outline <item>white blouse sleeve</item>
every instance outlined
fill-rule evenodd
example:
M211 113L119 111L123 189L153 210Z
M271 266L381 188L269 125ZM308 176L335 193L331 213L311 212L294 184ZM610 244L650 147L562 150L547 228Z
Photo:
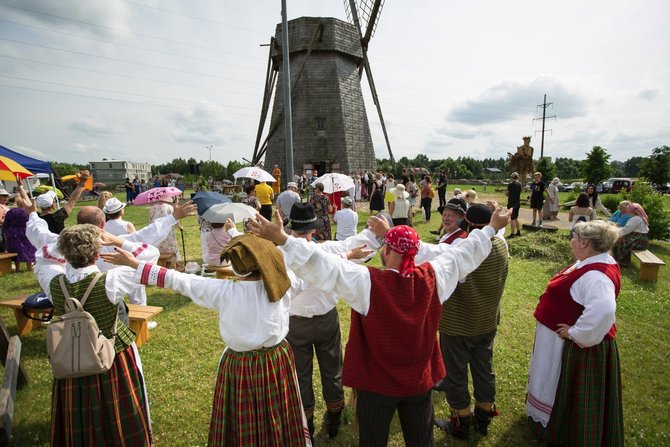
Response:
M430 261L436 273L436 278L438 295L441 303L445 302L453 292L458 284L459 280L463 280L483 262L488 256L492 247L492 239L496 233L492 226L486 226L484 229L471 231L468 237L462 240L458 245L452 246L440 256L434 260Z
M309 243L303 239L289 236L287 242L283 245L282 250L287 267L294 272L297 276L323 292L334 292L343 299L357 312L366 316L369 308L371 284L370 275L367 268L345 260L337 255L325 252L314 242Z
M570 292L573 300L584 307L584 311L569 331L570 337L580 346L585 348L593 346L601 342L615 321L616 304L614 284L606 275L598 271L589 271L580 277L571 287Z

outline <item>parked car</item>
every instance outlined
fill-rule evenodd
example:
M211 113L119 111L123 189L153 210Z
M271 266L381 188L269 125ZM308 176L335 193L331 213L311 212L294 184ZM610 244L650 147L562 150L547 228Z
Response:
M630 179L612 179L612 184L611 191L614 195L622 191L630 191L634 182Z
M666 182L666 183L656 185L656 189L657 191L662 193L669 194L670 192L670 182Z
M571 192L575 190L582 191L584 188L585 184L582 182L574 182L564 188L564 191L569 192Z
M612 184L611 182L607 181L606 181L597 185L597 192L600 193L607 193L611 192Z

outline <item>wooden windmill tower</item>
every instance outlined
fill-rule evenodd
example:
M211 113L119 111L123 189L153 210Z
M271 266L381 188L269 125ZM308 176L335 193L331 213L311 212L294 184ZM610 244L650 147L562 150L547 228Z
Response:
M294 170L297 174L308 169L317 169L320 174L335 171L346 173L356 170L376 169L376 160L361 88L361 71L365 70L372 94L376 104L391 159L393 158L367 57L367 47L376 27L384 0L361 2L357 11L353 0L345 0L346 11L354 23L349 23L333 18L302 17L288 22L292 115L293 126ZM277 165L286 173L286 156L285 149L282 56L282 25L277 25L275 37L271 40L263 104L252 163L257 164L265 157L265 166ZM275 84L276 90L268 134L263 140L262 136ZM366 26L364 35L360 26L359 9ZM282 182L293 181L282 176Z

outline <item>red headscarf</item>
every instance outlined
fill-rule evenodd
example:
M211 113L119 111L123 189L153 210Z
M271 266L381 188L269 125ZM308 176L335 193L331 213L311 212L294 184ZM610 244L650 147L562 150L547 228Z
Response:
M385 234L384 242L388 245L390 249L403 256L399 269L399 273L404 277L408 277L412 275L415 266L414 259L418 251L419 245L419 234L412 228L405 225L400 225L392 228Z

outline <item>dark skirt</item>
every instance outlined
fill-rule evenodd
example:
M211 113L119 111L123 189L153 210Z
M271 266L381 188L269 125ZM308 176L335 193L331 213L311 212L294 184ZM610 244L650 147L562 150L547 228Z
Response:
M28 216L22 208L14 208L9 210L5 216L5 220L2 228L6 251L12 253L17 253L16 262L35 262L35 256L36 248L31 244L26 236L26 229Z
M137 446L150 446L152 441L146 394L141 373L132 346L117 354L111 369L107 373L71 379L54 379L52 389L51 446L105 446L114 445Z
M618 239L612 250L614 258L623 266L628 266L631 262L631 252L634 250L646 250L648 246L649 242L648 234L644 234L633 232Z
M229 349L225 351L220 362L215 388L208 444L210 446L300 446L311 445L303 414L297 382L293 354L287 342L283 342L271 348L246 352L237 352Z
M370 202L370 211L382 211L385 209L384 196L381 188L376 188L375 192L372 196Z
M570 341L566 341L562 357L562 366L555 401L549 422L542 435L544 441L550 444L566 445L611 446L624 446L624 434L621 389L621 376L618 349L615 339L606 339L598 345L583 349Z

